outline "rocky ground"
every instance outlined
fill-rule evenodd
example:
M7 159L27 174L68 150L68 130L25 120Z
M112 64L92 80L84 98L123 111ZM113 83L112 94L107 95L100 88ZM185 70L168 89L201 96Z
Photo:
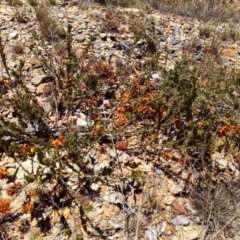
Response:
M38 177L39 169L43 168L41 181L50 170L41 164L34 152L21 163L14 158L2 153L0 164L1 168L7 168L9 176L15 176L12 180L1 178L1 199L10 199L10 213L3 214L0 221L2 228L0 239L42 239L46 240L55 239L146 239L151 240L164 239L183 240L206 239L220 239L215 231L209 231L209 224L215 224L213 219L203 224L201 220L201 210L194 208L189 192L188 184L194 184L198 179L192 169L186 169L184 164L176 164L176 159L182 159L181 153L176 150L169 151L161 142L165 135L158 134L158 148L167 151L160 158L152 154L139 154L137 149L141 148L141 144L133 129L128 140L128 150L124 151L113 149L106 145L105 150L93 148L84 157L94 177L85 187L88 194L84 194L84 214L75 202L67 203L68 199L64 199L64 189L59 188L52 182L46 182L40 185ZM93 4L75 4L71 1L64 3L57 1L57 5L50 5L51 16L57 19L58 23L57 29L65 38L69 22L72 26L74 53L79 57L84 56L86 47L88 59L105 60L114 70L119 66L128 66L133 69L131 78L141 76L141 72L135 68L138 63L144 64L151 51L145 39L136 39L139 21L145 26L146 35L153 39L159 53L158 63L168 69L172 69L176 61L186 55L190 58L200 62L216 50L218 63L228 70L240 68L240 56L239 41L226 33L230 26L226 23L205 22L172 14L164 14L156 10L125 9L119 7L109 8ZM35 14L34 8L27 3L17 7L2 1L0 5L0 29L9 68L18 69L20 59L25 59L25 64L22 72L25 80L24 84L37 100L49 117L48 125L53 128L56 120L53 107L50 101L52 84L52 77L43 66L45 57L54 49L56 58L51 60L52 66L65 55L60 41L55 47L47 41L43 43L33 38L33 33L39 32L39 27ZM239 165L235 158L229 153L215 151L210 157L213 163L221 172L221 177L227 180L237 179L239 175ZM81 181L85 176L81 175L81 168L74 162L61 173L68 179L65 185L75 193L81 186ZM39 196L36 192L36 188L53 192L52 202L62 203L60 208L35 206L34 214L28 209L28 199L31 198L31 202L39 202ZM82 129L78 134L83 134L86 127L94 125L94 121L84 112L79 109L71 116L77 128ZM234 218L228 234L222 233L223 239L240 239L240 226L238 218ZM15 123L19 120L10 107L1 106L1 115ZM112 99L106 97L99 108L102 117L110 115L109 111L114 111L106 107ZM109 168L116 158L121 167L115 167L111 176L98 177L103 170ZM58 119L56 137L68 119ZM151 79L157 82L160 78L160 72L151 72ZM36 127L27 122L27 130L31 135L36 131ZM36 181L26 184L26 173L35 177ZM127 177L137 170L142 174L131 178ZM7 75L1 62L1 74L3 79ZM209 196L196 193L196 198L206 198ZM67 225L72 233L70 237L64 229ZM11 90L1 93L11 97ZM8 187L14 187L13 195ZM151 30L154 21L154 36ZM133 32L132 22L137 28ZM121 174L122 178L112 178ZM24 203L27 211L22 211ZM239 197L237 188L235 196Z

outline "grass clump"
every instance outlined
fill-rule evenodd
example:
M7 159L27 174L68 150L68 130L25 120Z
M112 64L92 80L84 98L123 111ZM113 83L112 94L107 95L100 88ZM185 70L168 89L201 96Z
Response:
M39 5L41 6L37 6L34 8L36 13L36 18L39 25L40 30L42 38L49 41L56 41L63 37L63 34L65 37L65 33L63 29L59 27L57 22L51 15L50 10L47 6Z

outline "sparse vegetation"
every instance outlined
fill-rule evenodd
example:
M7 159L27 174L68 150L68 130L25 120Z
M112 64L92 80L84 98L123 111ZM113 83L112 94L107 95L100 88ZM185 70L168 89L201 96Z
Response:
M117 63L113 66L110 57L94 58L91 51L96 37L91 36L82 53L78 56L74 48L72 30L72 26L68 24L66 33L52 16L49 8L45 5L37 5L35 1L27 0L34 8L39 28L33 35L32 53L40 61L43 71L46 75L44 82L45 86L39 94L48 99L50 106L47 112L39 100L26 86L26 78L24 74L25 60L20 60L17 67L10 67L6 54L4 42L0 36L0 56L5 75L0 78L0 105L3 110L11 109L14 120L10 120L2 114L0 118L0 151L15 160L24 171L24 184L17 183L11 184L6 190L9 197L17 195L21 190L26 188L26 199L21 206L21 214L30 214L40 233L47 233L51 228L50 220L56 218L63 226L62 231L67 238L75 234L76 239L82 239L88 225L103 239L107 236L103 229L89 221L88 214L95 214L96 208L111 217L112 211L125 211L124 224L117 227L127 235L129 239L140 239L143 235L148 223L158 224L155 210L162 211L162 206L158 200L164 197L155 193L157 170L162 168L173 180L188 170L189 174L183 181L187 185L184 197L190 197L191 203L200 216L198 224L207 225L207 233L211 239L220 239L222 232L228 237L234 237L233 227L239 227L239 206L238 175L233 176L233 182L227 182L222 170L216 166L215 153L231 156L234 160L239 159L240 121L240 71L236 69L227 69L221 65L219 58L220 40L239 40L239 32L231 23L220 36L217 27L207 24L199 29L199 35L190 39L180 59L175 61L173 67L167 69L168 54L164 55L165 63L159 61L163 51L159 43L163 33L160 28L156 29L156 22L141 11L138 18L131 17L130 30L134 35L134 41L127 51L129 59L134 55L136 62L124 64ZM163 3L165 11L170 5L175 10L193 8L204 9L204 14L211 16L215 14L222 19L227 5L226 1L208 1L165 1ZM120 29L120 24L126 20L115 15L122 14L110 6L103 17L101 26L106 34L116 32L121 33L127 29ZM11 211L10 200L6 198L0 198L0 212L4 217ZM78 219L81 223L81 234L71 227L68 220L75 221L70 212L71 207L78 215ZM197 60L192 58L192 54L202 49L200 38L205 38L209 41L202 51L204 56ZM9 167L0 167L0 180L12 179ZM21 166L29 159L38 163L35 173ZM98 199L102 192L110 194L109 201L100 204L105 207L98 208ZM132 1L97 1L103 4L132 5ZM137 157L142 155L144 160L120 159L124 153ZM13 48L14 53L20 55L23 51L23 45L16 43ZM146 172L144 162L151 162L152 181ZM125 193L123 200L111 195L115 189ZM147 9L160 7L157 0L148 1ZM51 209L53 214L42 219L43 209ZM165 45L164 52L176 51ZM123 201L132 196L129 206ZM28 223L22 232L31 231ZM116 179L121 179L121 185L113 184ZM177 170L172 168L169 163L175 163ZM232 161L231 172L235 167L236 163ZM75 115L82 115L81 123ZM131 188L126 186L128 182L132 182ZM140 52L133 52L137 47ZM50 49L46 43L52 44ZM169 232L175 231L169 227ZM48 1L54 5L55 1Z

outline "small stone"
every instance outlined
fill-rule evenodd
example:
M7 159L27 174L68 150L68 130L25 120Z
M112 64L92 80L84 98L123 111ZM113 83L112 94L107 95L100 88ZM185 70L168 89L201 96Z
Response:
M180 40L178 39L173 39L172 41L172 45L176 45L180 43Z
M159 79L160 77L161 76L157 73L153 73L155 74L152 74L152 78L155 79Z
M85 36L82 34L77 34L75 37L76 41L81 42L79 43L83 43L85 40Z
M99 189L99 185L95 183L92 183L93 184L89 187L93 190L96 191Z
M176 217L171 221L173 225L181 225L185 226L189 225L190 221L187 217L180 215L179 215Z
M183 188L178 184L174 182L169 180L168 184L169 190L172 194L177 194L183 191Z
M77 118L76 125L80 127L87 127L88 125L87 121L82 119L83 118Z
M165 204L167 205L171 205L175 199L173 196L165 196L164 201Z
M221 158L217 158L216 161L222 168L226 168L228 164L229 163L225 160Z
M30 49L29 47L24 47L23 51L25 54L29 54L31 50Z
M31 80L32 84L36 85L40 85L38 84L42 83L42 81L46 79L47 76L45 75L36 75L38 76L34 76Z
M49 83L43 83L39 85L36 89L36 93L39 97L39 95L43 95L43 93L45 97L46 96L50 95L51 91L51 84Z
M99 35L102 40L106 40L107 34L105 33L100 33L100 35Z
M184 226L186 227L180 226L175 226L176 232L175 236L173 236L172 240L177 240L181 239L188 240L200 239L204 239L205 234L206 230L207 229L203 226L198 226L199 225L195 226Z
M12 31L9 35L10 38L12 39L16 39L18 36L18 34L15 30L13 33Z
M79 11L79 8L76 6L71 6L73 7L69 7L67 10L68 13L75 14Z

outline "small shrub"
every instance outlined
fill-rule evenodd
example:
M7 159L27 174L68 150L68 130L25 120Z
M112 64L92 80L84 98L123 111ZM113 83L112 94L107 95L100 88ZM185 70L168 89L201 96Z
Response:
M38 4L37 0L28 0L28 2L31 6L36 7Z
M213 34L214 30L214 29L213 27L209 25L204 25L206 26L202 26L199 31L199 36L201 37L208 38Z
M23 48L24 48L21 44L17 43L13 46L13 50L16 54L20 54L23 53Z
M56 0L49 0L49 3L52 5L56 5Z
M42 5L34 8L36 13L36 18L39 25L41 34L43 38L50 41L54 41L58 40L61 36L61 32L59 32L58 24L54 18L52 18L49 8L46 6L42 6Z

